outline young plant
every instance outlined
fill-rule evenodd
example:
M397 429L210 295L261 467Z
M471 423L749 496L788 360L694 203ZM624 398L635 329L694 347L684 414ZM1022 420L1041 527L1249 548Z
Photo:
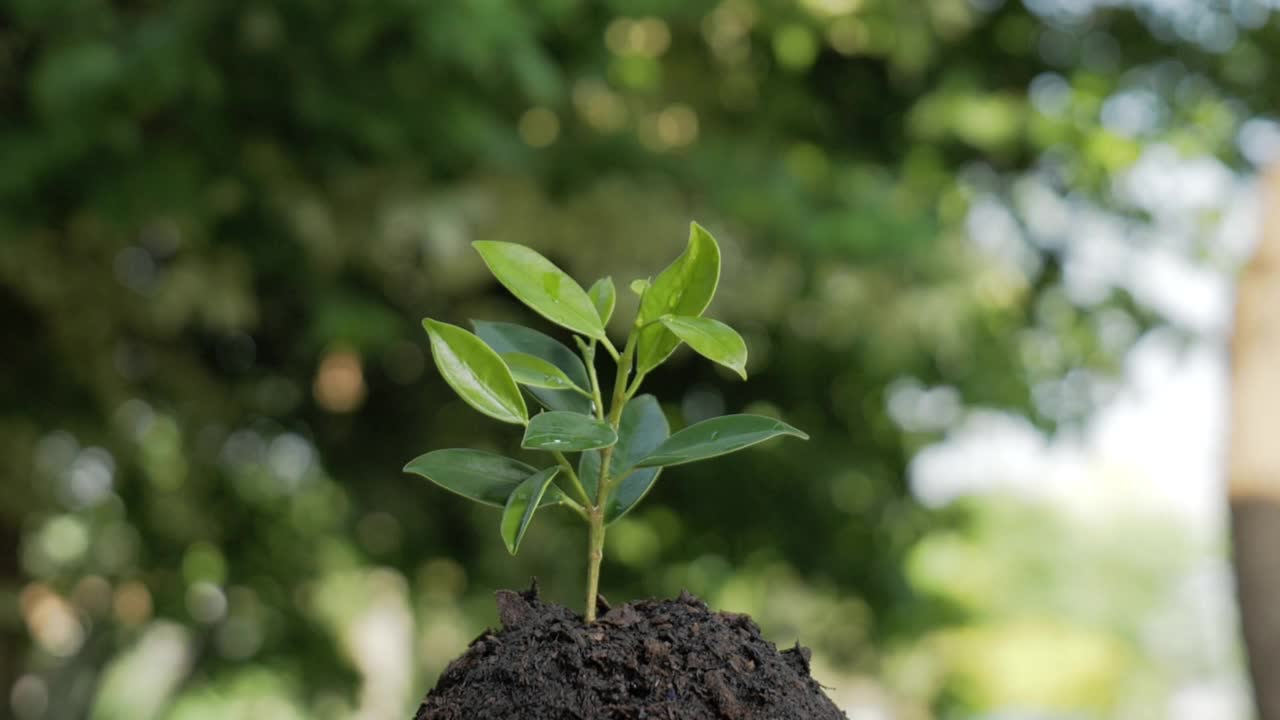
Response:
M775 418L743 414L723 416L699 422L673 434L655 397L637 394L645 378L682 344L746 378L747 347L738 333L724 323L702 316L717 288L720 272L720 249L709 232L694 222L686 250L654 280L635 280L629 287L641 300L621 353L611 342L605 329L615 309L616 292L611 278L600 279L587 291L547 259L528 247L502 242L477 242L473 244L493 274L513 295L548 320L573 332L580 355L542 332L509 323L473 321L475 332L431 319L423 319L435 362L446 382L473 408L495 419L525 427L521 447L548 452L555 462L540 469L507 457L470 449L446 449L427 453L409 462L404 469L472 500L503 508L500 531L509 553L515 554L538 508L562 505L582 518L588 526L588 567L585 619L594 621L606 528L636 506L652 488L662 468L724 455L784 434L807 439L807 434ZM601 347L617 365L608 405L596 370L596 354ZM531 417L521 387L545 410ZM580 453L576 466L565 453Z

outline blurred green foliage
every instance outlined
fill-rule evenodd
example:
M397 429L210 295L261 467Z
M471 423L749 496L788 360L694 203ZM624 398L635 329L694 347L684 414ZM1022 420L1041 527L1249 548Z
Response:
M579 277L629 277L678 253L690 218L708 225L725 244L725 280L714 313L744 330L752 355L746 387L684 354L650 380L676 427L722 411L776 410L814 435L804 452L782 445L665 475L645 508L615 527L604 590L613 600L691 589L729 608L753 611L781 643L798 635L835 669L879 676L885 651L984 608L931 589L906 571L922 541L974 522L967 512L927 512L906 490L907 463L948 421L905 428L886 409L890 385L901 378L951 392L964 404L1023 412L1044 426L1072 419L1034 404L1030 388L1073 369L1110 373L1127 345L1098 331L1101 316L1144 327L1158 319L1121 290L1086 308L1065 300L1058 249L1037 247L1025 272L987 254L964 225L975 197L1014 197L1019 172L1045 167L1061 191L1107 206L1114 179L1154 142L1243 164L1234 136L1241 122L1276 104L1277 23L1262 2L1208 3L1190 20L1117 4L943 0L608 0L322 2L318 0L12 0L0 9L0 317L9 340L0 356L0 686L21 718L171 718L403 716L430 679L492 616L491 591L541 578L550 597L572 603L581 578L564 576L584 548L547 512L510 562L488 516L399 472L405 460L431 447L462 446L519 454L497 426L463 409L429 366L420 317L528 319L469 252L475 238L529 243ZM1153 94L1162 110L1154 124L1129 132L1104 122L1103 103L1135 88ZM918 707L981 705L959 686L904 684L897 688ZM630 318L635 298L623 291L617 317Z

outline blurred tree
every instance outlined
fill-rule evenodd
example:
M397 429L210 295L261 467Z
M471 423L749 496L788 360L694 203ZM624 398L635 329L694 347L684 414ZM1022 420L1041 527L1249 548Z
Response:
M1259 248L1241 276L1236 307L1236 327L1232 342L1232 428L1228 464L1237 583L1247 650L1261 720L1280 717L1280 618L1274 600L1280 593L1280 570L1274 550L1280 535L1277 500L1280 489L1280 449L1271 437L1276 403L1280 396L1280 380L1273 361L1280 346L1280 234L1280 172L1272 171L1263 189L1265 218Z

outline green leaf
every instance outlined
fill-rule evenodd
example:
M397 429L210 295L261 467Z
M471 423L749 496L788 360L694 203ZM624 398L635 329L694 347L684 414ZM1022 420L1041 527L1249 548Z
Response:
M544 495L561 468L558 465L534 473L524 480L512 491L505 505L500 525L502 537L510 554L515 555Z
M713 319L700 317L688 317L667 315L661 318L661 323L677 337L686 343L700 355L733 370L746 380L747 348L743 339L732 327Z
M572 278L540 254L530 248L512 243L485 241L472 243L493 274L510 292L536 312L551 321L583 335L600 340L606 340L604 326L589 296Z
M710 304L718 284L720 272L720 250L714 238L697 223L692 223L687 249L656 278L641 300L639 320L642 325L656 321L665 315L693 317L700 316ZM640 332L638 339L637 367L639 372L646 373L660 365L679 345L680 339L661 324L653 324Z
M460 397L479 412L504 422L525 425L528 421L528 414L524 399L509 370L498 354L476 336L459 327L425 318L422 323L429 336L435 363L446 381Z
M430 452L413 459L404 467L404 471L422 476L447 490L480 503L502 508L515 488L537 470L529 465L507 457L470 449L444 449ZM542 497L542 505L562 504L566 499L560 489L554 488Z
M597 420L592 417L572 412L552 411L542 413L531 419L525 433L522 443L523 448L556 451L579 451L613 446L618 440L617 434L608 424Z
M642 297L650 286L652 282L648 279L635 279L629 285L629 289L638 297Z
M596 310L602 324L607 325L613 314L616 303L616 290L611 277L605 277L595 282L587 292Z
M618 443L614 449L611 463L612 491L605 507L606 523L614 522L628 512L645 497L656 481L661 469L657 467L630 469L640 460L654 451L670 434L668 422L655 396L644 394L634 398L624 407L618 431ZM579 463L579 474L589 497L596 499L601 459L600 451L592 450L583 453ZM624 478L618 482L619 472Z
M584 365L579 356L562 343L538 331L517 324L482 321L472 321L478 336L499 354L514 353L525 353L545 360L560 369L577 387L584 388L589 387L589 378ZM546 408L552 410L564 410L589 414L593 412L591 400L573 391L539 388L529 388L530 393Z
M777 419L754 415L739 414L714 418L694 424L674 434L647 456L637 463L635 467L672 466L702 460L730 453L781 435L789 435L808 440L807 434Z
M501 357L507 365L517 383L525 386L558 390L579 390L585 393L586 391L577 387L561 369L549 362L531 354L517 352L501 353Z

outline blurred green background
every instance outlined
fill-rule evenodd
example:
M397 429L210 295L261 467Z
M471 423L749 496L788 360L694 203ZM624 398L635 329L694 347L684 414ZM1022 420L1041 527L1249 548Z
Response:
M777 643L813 645L816 674L852 719L1249 718L1226 580L1220 504L1195 459L1213 456L1230 275L1249 248L1253 168L1278 155L1280 4L1272 0L681 0L249 0L8 0L0 6L0 611L0 717L43 719L407 718L444 665L495 618L492 592L540 579L546 596L577 607L585 535L574 517L543 512L514 560L502 548L496 515L399 471L423 451L460 445L519 455L517 435L457 401L431 366L420 317L507 319L542 326L490 278L468 242L488 238L531 244L583 282L653 275L682 249L691 219L713 230L725 250L723 289L709 313L742 329L752 353L746 385L683 352L650 379L675 427L727 410L778 413L813 436L667 472L643 506L610 531L602 590L614 601L691 590L719 608L751 613ZM617 331L628 321L635 297L621 291Z

